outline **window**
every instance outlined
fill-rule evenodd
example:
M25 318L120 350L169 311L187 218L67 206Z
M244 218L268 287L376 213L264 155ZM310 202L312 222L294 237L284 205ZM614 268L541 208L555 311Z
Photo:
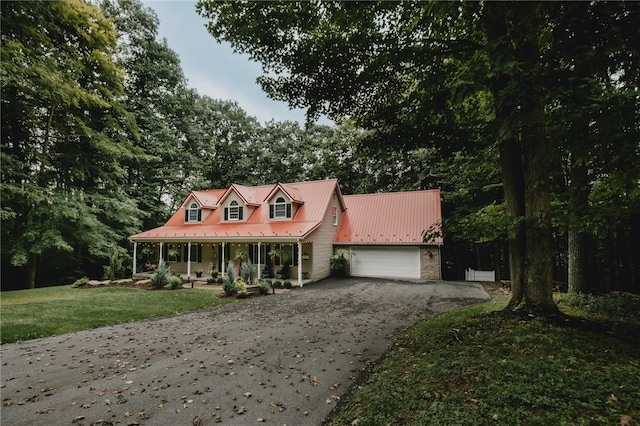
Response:
M243 207L239 206L237 201L233 200L229 205L229 207L226 207L224 215L226 220L230 221L234 221L243 220Z
M275 251L279 254L275 256L275 265L280 266L293 266L298 264L297 259L297 244L274 244Z
M238 204L235 200L230 203L229 214L229 220L239 220L239 209Z
M338 218L337 207L333 207L332 216L333 220L333 224L334 226L338 225Z
M201 220L201 210L198 204L196 203L192 203L189 207L185 209L185 222L200 222Z
M270 205L270 218L273 219L291 218L292 214L291 203L287 203L283 197L278 197L273 205Z
M195 244L191 244L191 256L190 260L191 262L200 263L202 262L202 246L201 244L193 243ZM184 259L189 259L189 251L188 244L184 244Z
M259 256L261 265L266 263L267 249L267 245L263 244L260 245L260 253L258 257L258 244L249 244L249 259L253 264L257 264Z
M274 207L274 217L277 218L282 218L286 217L286 204L284 198L280 197L276 200Z

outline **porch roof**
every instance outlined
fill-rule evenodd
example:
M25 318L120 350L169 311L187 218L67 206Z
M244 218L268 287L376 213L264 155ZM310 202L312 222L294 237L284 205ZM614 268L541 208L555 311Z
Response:
M130 240L139 241L157 242L164 241L182 241L186 242L207 241L215 242L232 241L249 241L253 242L264 241L295 241L303 239L313 231L320 223L314 222L278 222L276 223L237 223L231 224L227 223L207 226L181 225L166 225L131 236Z

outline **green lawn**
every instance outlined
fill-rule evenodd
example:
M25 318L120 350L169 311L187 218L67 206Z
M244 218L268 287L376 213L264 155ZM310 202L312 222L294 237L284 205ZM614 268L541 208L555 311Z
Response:
M122 287L108 287L81 289L69 286L43 288L5 292L0 293L0 338L2 343L7 343L60 334L149 318L161 317L227 303L234 299L218 298L216 290L194 289L148 291L139 289Z
M364 381L354 386L332 415L328 425L588 425L625 424L620 421L630 415L636 424L640 418L640 301L622 297L571 297L565 295L557 302L564 312L591 321L586 323L572 321L557 325L534 318L506 318L494 312L506 305L505 301L495 301L446 314L432 320L423 321L407 332L391 352L375 367Z

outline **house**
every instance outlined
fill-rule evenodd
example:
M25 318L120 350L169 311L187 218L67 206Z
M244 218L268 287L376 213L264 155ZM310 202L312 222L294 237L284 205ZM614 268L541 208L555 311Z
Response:
M257 276L286 276L301 286L305 282L316 281L331 275L330 259L336 250L343 249L349 256L348 273L352 276L431 280L440 279L440 239L424 243L424 232L441 222L440 191L435 190L357 195L342 195L337 179L315 181L257 186L251 187L234 184L225 189L193 191L185 198L179 209L163 226L131 236L134 246L134 274L145 270L145 265L161 258L169 263L173 271L193 277L196 270L225 272L229 259L234 260L238 252L247 255L256 268Z

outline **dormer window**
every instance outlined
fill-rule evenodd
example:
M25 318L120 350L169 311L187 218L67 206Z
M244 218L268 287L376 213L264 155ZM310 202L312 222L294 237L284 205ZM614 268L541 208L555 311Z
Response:
M185 209L185 222L193 223L194 222L200 222L201 220L201 210L200 206L196 203L192 203L189 207Z
M278 197L273 205L270 205L270 219L280 219L291 218L292 211L291 208L291 203L287 203L283 197Z
M229 207L225 208L225 220L232 221L236 221L243 220L243 209L238 203L236 200L230 202Z

